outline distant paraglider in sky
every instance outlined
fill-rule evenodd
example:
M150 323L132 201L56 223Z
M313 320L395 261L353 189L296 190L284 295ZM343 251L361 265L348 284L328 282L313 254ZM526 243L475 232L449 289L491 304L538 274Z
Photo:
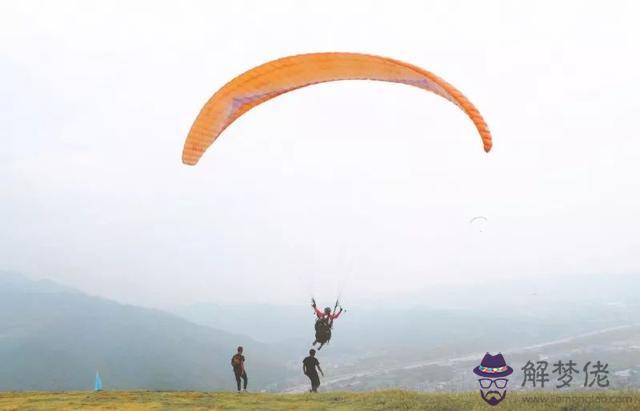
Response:
M406 84L432 92L456 104L473 122L482 140L484 151L489 152L492 146L492 137L487 125L478 110L461 92L441 78L430 72L413 65L389 58L372 55L353 53L328 52L297 55L286 57L269 62L249 70L233 79L217 91L202 108L191 129L185 142L182 155L183 164L195 165L207 149L229 125L252 108L284 93L315 84L343 80L372 80Z
M473 229L478 231L479 232L484 232L486 228L488 221L487 217L481 216L477 216L472 218L469 222L472 225Z

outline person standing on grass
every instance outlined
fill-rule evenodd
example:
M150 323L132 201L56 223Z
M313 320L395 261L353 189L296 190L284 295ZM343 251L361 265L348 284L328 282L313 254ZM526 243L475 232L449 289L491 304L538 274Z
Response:
M309 352L309 356L303 360L303 371L306 376L310 379L311 383L311 388L310 392L317 392L317 390L320 385L320 379L317 371L319 370L321 375L324 377L324 375L319 363L319 362L315 356L316 351L312 348Z
M241 393L241 378L243 381L243 387L242 391L246 393L247 384L248 380L246 371L244 363L245 363L245 358L243 354L243 347L239 346L237 349L237 353L232 357L231 362L233 369L237 385L237 391Z

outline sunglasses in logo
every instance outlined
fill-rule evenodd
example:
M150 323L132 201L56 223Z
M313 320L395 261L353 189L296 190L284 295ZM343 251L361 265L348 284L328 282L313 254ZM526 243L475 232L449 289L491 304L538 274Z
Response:
M508 382L508 379L502 378L495 379L485 378L481 378L483 379L478 379L478 380L480 384L481 388L487 389L494 385L497 387L495 388L501 389L505 388Z

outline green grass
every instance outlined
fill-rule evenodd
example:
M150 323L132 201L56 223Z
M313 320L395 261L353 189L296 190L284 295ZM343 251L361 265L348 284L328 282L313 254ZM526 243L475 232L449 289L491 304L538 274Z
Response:
M252 394L188 392L108 391L98 393L76 392L18 392L0 393L0 410L76 409L111 410L129 409L134 410L195 410L213 409L222 410L404 410L561 410L565 411L576 410L640 410L640 393L634 392L564 393L509 393L503 403L496 407L490 407L481 400L478 393L419 393L406 391L392 390L363 393L278 394Z

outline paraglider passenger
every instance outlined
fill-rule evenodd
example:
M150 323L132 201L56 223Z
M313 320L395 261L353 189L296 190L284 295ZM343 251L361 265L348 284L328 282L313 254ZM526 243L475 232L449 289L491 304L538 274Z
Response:
M243 354L243 347L239 346L237 349L237 353L232 357L231 362L233 369L237 385L237 391L241 393L241 378L243 381L243 391L246 392L247 384L248 380L247 375L244 364L245 362L245 358Z
M312 299L312 308L313 308L318 319L328 318L329 319L334 320L338 318L342 312L343 310L341 306L339 310L336 314L331 312L332 311L330 307L326 307L325 306L324 311L321 311L317 308L316 303L314 299Z
M334 320L338 318L343 310L341 306L339 311L335 312L335 308L333 314L330 307L326 307L324 311L320 311L317 307L314 299L312 299L312 306L316 315L315 332L315 339L311 346L315 346L315 344L320 343L318 350L322 348L324 344L330 341L331 337L331 332ZM336 302L336 310L338 306L338 302Z
M320 385L320 379L317 371L319 370L322 376L325 377L319 363L319 361L315 357L316 350L312 349L309 352L309 356L303 360L303 371L306 376L310 379L311 383L311 387L310 392L317 392L317 390Z

